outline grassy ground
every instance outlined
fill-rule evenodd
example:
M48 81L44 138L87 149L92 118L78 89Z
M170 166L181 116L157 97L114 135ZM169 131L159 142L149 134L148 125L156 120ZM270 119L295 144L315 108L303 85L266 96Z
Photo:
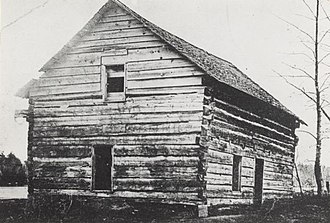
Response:
M213 209L212 216L204 219L192 218L190 214L183 214L182 210L177 209L165 210L155 208L153 212L147 209L138 210L129 206L117 208L117 210L111 211L104 211L104 207L97 207L97 211L86 208L80 207L70 209L66 208L54 210L50 209L43 211L28 212L26 208L27 200L22 199L18 200L6 200L0 201L0 222L22 222L26 223L69 222L78 222L80 223L89 222L176 222L196 223L199 222L241 222L247 223L251 222L268 222L275 223L288 222L293 223L297 222L308 223L326 223L330 222L330 198L320 198L296 199L284 204L276 202L269 205L259 210L246 210L229 213L225 213L232 215L220 216L216 214L224 214L224 212Z

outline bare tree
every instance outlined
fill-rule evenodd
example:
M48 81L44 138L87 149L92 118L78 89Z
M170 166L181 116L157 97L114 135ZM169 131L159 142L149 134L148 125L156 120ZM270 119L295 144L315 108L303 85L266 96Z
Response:
M281 19L300 32L307 40L300 39L301 44L305 47L308 53L299 53L312 61L312 71L309 71L302 67L300 67L289 65L288 66L299 73L298 75L283 75L276 72L279 75L289 84L309 99L312 103L315 109L316 121L316 128L315 133L305 132L313 137L316 143L316 147L314 171L317 187L318 196L322 194L323 184L321 166L320 162L321 158L322 141L326 138L323 136L326 131L322 131L323 117L326 121L330 121L330 116L326 109L330 104L329 100L326 98L327 92L330 87L329 81L330 77L330 72L325 71L330 69L330 63L326 62L330 55L330 42L326 43L330 35L330 19L323 4L330 4L330 3L325 0L312 0L309 4L305 0L302 1L312 17L303 15L303 17L313 21L313 25L314 29L313 33L305 30L294 24ZM313 85L312 90L307 90L306 86L303 86L307 83L305 82L299 85L297 83L297 78L304 78L310 81L308 82ZM323 26L321 28L321 22ZM295 78L292 80L289 78Z

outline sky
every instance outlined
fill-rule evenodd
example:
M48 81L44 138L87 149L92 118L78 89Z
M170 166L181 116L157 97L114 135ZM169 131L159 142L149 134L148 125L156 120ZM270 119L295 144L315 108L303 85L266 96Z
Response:
M278 76L277 72L286 75L301 75L297 69L290 68L290 66L302 68L308 71L312 71L313 65L306 54L310 54L309 50L302 44L309 44L308 38L286 22L294 24L309 32L313 32L313 25L310 12L301 0L156 0L121 0L128 6L144 17L166 30L207 51L231 62L276 98L308 124L300 129L304 131L315 132L315 112L311 103L302 95ZM26 160L27 136L27 122L23 119L14 119L15 109L27 109L27 100L14 97L15 92L32 78L38 78L41 74L38 70L78 32L107 0L1 0L1 46L0 105L0 150L6 153L13 152L22 160ZM311 136L300 131L296 133L300 139L297 148L297 156L298 162L312 162L315 156L315 142ZM330 166L330 140L323 140L322 159L322 164ZM293 81L300 86L304 86L307 91L312 88L312 82L305 78L295 78ZM321 36L323 30L330 28L330 21L321 19ZM330 15L330 0L321 1L326 12ZM323 40L326 45L324 49L330 51L330 34ZM321 65L321 73L329 72L329 67ZM323 130L330 127L329 123L324 119ZM324 62L330 64L329 56ZM329 138L329 131L323 135ZM329 91L325 91L326 95L330 97ZM330 114L330 107L326 109Z

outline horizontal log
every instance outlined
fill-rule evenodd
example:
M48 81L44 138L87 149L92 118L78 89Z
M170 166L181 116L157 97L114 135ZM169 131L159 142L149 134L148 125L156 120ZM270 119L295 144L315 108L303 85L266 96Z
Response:
M56 111L56 114L62 110L58 107L66 107L68 111L75 111L76 107L81 107L86 106L86 108L77 108L77 111L85 109L85 110L92 109L87 107L88 106L92 106L93 109L102 109L107 108L113 110L117 110L121 112L125 107L129 107L131 113L134 105L138 105L137 108L141 106L141 107L146 106L146 102L153 102L148 104L161 106L165 106L174 102L177 103L182 103L187 102L188 99L191 102L202 101L202 90L198 93L194 92L188 93L190 92L179 94L153 95L149 95L136 97L132 96L126 98L126 103L118 102L107 103L102 99L77 99L73 100L69 99L62 99L58 101L47 100L37 101L34 102L34 108L40 108L47 107L45 108L54 107L58 108L50 111ZM42 110L36 109L36 112L39 111L44 113L48 111L48 109ZM195 87L196 89L200 89L200 87ZM175 89L180 90L180 87ZM99 105L101 107L95 107Z
M233 114L223 109L218 108L213 106L215 118L217 116L220 120L224 120L229 123L235 126L239 126L244 129L249 129L249 131L272 138L274 138L285 143L294 143L294 138L289 135L288 133L284 133L277 130L262 123L257 122L255 121L251 121L245 118L240 116L241 115L240 113L236 114L237 113ZM234 129L237 130L241 130L238 128Z
M149 156L147 157L156 156L197 156L200 148L198 145L138 145L134 146L130 145L115 145L114 148L114 152L115 156L125 156L123 157L132 156Z
M154 113L148 114L149 113L128 114L114 114L110 116L108 115L103 115L68 117L59 117L39 118L35 118L35 126L45 127L48 126L72 126L95 125L104 125L127 124L157 123L182 122L197 121L201 121L201 112L180 111L178 112L171 112Z
M207 191L207 198L210 199L215 198L232 199L253 199L254 195L253 196L253 192L250 191L246 192L241 192L237 193L236 191L234 192L225 192L211 191Z
M186 98L163 101L156 99L153 101L149 101L141 102L127 99L126 103L119 102L106 104L100 101L90 101L86 102L71 104L71 101L65 102L65 101L49 103L42 103L58 107L52 108L39 108L40 103L39 102L34 112L34 116L38 118L41 117L59 117L82 116L90 116L94 115L96 116L103 115L124 114L128 115L129 114L169 112L169 113L185 111L201 111L201 102L196 98L186 97ZM79 106L72 106L77 105Z
M136 19L132 16L127 14L125 15L114 16L108 17L104 17L99 21L103 23L104 22L117 22L130 20L134 20Z
M153 191L162 192L160 191L169 192L197 192L200 188L200 183L195 180L187 180L181 179L183 180L171 179L154 179L132 178L128 179L126 178L118 178L114 179L114 190L119 191Z
M232 132L236 132L241 135L244 135L249 138L253 137L255 139L266 142L270 142L289 149L290 149L291 151L294 146L294 141L283 140L283 139L279 140L279 138L273 135L267 134L267 130L263 131L255 131L255 130L252 126L239 127L237 127L242 125L239 123L233 124L229 124L226 122L232 123L228 117L227 121L216 120L219 116L215 116L216 119L212 121L212 123L210 127L211 132L216 136L220 134L221 134L222 129L227 129L231 131ZM265 135L269 135L270 136L265 136Z
M224 164L228 164L232 165L233 161L233 156L230 154L225 153L210 149L208 151L208 161L213 163Z
M48 177L67 178L91 178L92 176L92 168L90 167L85 167L81 166L77 165L79 166L70 166L64 167L66 166L47 168L48 167L42 168L37 168L33 170L33 177L39 178Z
M61 146L33 146L31 152L32 156L42 158L42 157L49 158L61 158L66 157L70 158L74 157L78 157L82 158L91 157L92 146L89 145L85 146L73 146L67 145L69 146L65 146L59 145Z
M221 108L219 109L224 109L228 112L254 122L259 123L265 126L267 126L278 131L282 133L284 133L289 136L292 135L292 130L288 127L267 118L258 116L258 115L238 107L225 102L216 98L214 99L216 107Z
M210 198L208 199L207 200L207 204L210 205L219 205L217 204L226 205L249 205L253 204L253 199L249 198L244 199L240 198L235 199L231 198Z
M190 123L185 123L147 124L139 124L134 125L129 124L107 125L94 126L96 125L78 126L62 126L35 127L32 135L35 137L68 137L91 136L110 135L112 134L121 133L121 135L129 135L154 134L152 133L158 134L162 133L166 134L183 133L200 133L200 127L199 122L188 122Z
M244 157L255 158L256 156L264 158L267 162L282 163L286 165L292 165L293 160L291 152L281 151L281 153L277 150L271 149L270 145L264 144L257 142L253 145L253 149L245 144L241 141L236 142L231 140L232 141L227 141L223 139L213 138L209 139L205 139L202 136L201 140L202 146L208 146L210 149L231 154L235 154L240 155ZM252 161L251 163L251 169L252 167Z
M114 177L119 178L148 178L157 179L157 178L170 180L173 179L189 179L193 180L196 179L198 170L197 167L188 167L172 166L168 167L164 166L150 166L146 167L142 166L137 167L135 166L122 166L116 165L114 169Z
M293 177L293 175L291 174L277 173L264 171L264 178L270 180L278 181L279 180L288 180L292 181Z
M91 188L91 179L89 178L67 178L47 177L43 177L41 178L33 178L32 183L34 187L34 188L41 189L78 189L85 190Z
M201 203L196 192L144 192L122 191L114 191L113 193L97 192L86 190L61 189L57 190L48 189L36 189L34 193L45 193L51 195L58 195L62 194L71 195L82 196L105 197L120 198L131 199L137 201L136 199L141 202L142 201L166 203L173 203L184 204L195 205Z
M114 162L115 166L121 166L152 167L169 167L173 166L178 167L176 166L187 167L195 167L198 165L199 159L198 157L180 156L182 157L172 156L167 156L147 157L143 157L137 156L135 157L131 156L129 157L116 157Z

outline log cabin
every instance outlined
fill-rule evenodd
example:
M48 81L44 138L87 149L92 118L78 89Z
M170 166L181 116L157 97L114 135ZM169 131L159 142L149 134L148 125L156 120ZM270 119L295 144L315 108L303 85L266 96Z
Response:
M25 115L29 124L28 149L29 193L32 197L37 194L58 195L67 194L86 197L100 197L116 200L192 205L198 208L200 216L207 216L207 207L214 205L257 205L268 199L279 198L290 198L293 193L293 169L295 149L297 142L295 131L303 121L231 63L207 52L164 30L142 17L117 0L109 0L94 16L64 47L41 68L42 74L39 79L31 81L18 92L17 96L29 99L29 109L18 114Z

